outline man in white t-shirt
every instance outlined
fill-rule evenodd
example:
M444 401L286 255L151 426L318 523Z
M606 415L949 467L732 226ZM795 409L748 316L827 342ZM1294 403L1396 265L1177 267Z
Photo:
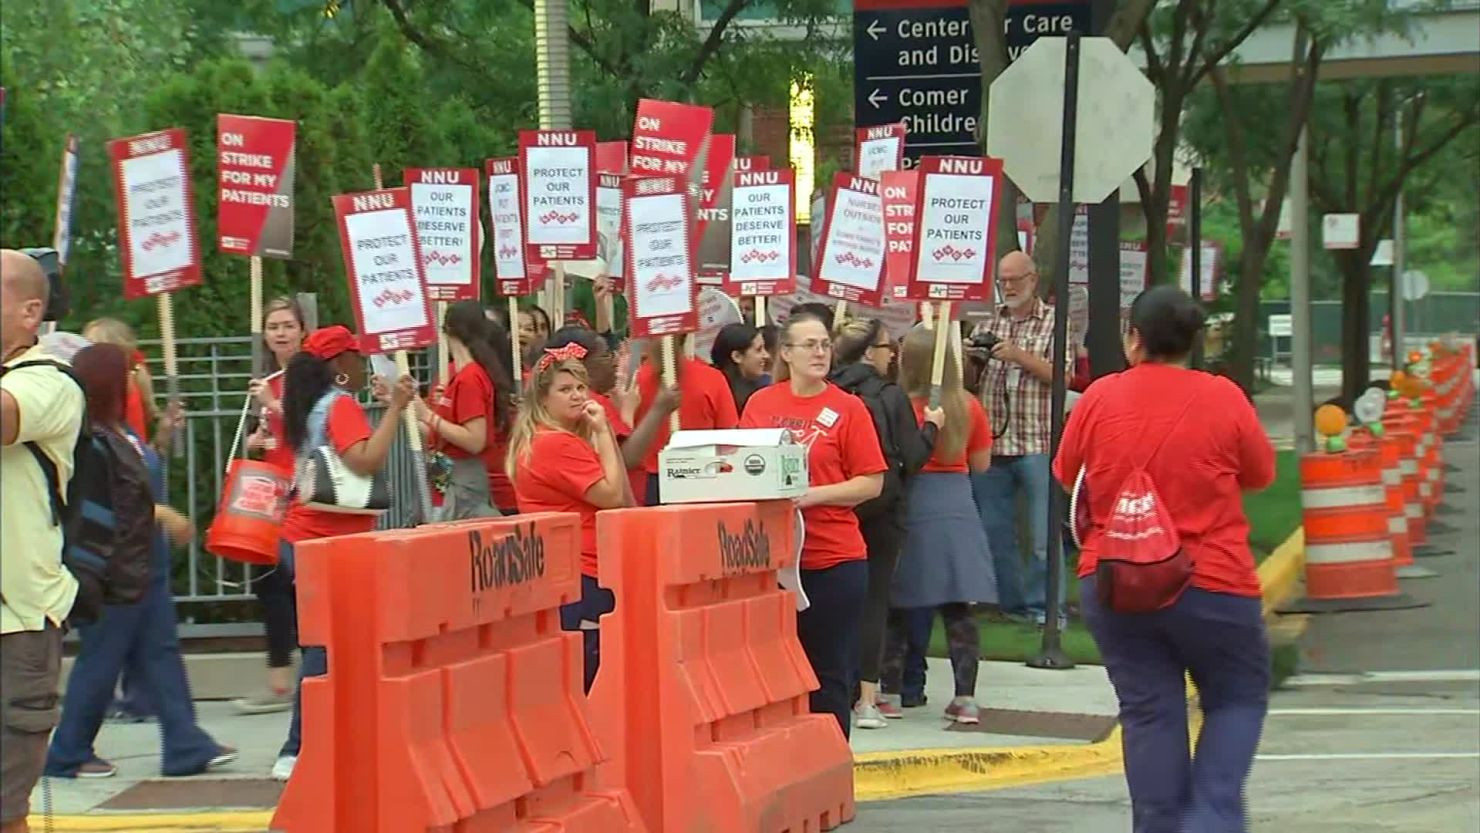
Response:
M27 832L29 796L44 766L48 737L59 715L58 682L62 652L62 625L71 610L78 584L62 563L63 531L55 514L46 475L28 445L33 445L54 464L63 495L73 470L73 452L84 415L84 396L78 385L58 368L45 366L15 367L27 361L52 360L38 345L37 334L44 316L49 286L40 265L26 253L0 249L0 346L6 371L0 381L0 531L0 712L0 833Z

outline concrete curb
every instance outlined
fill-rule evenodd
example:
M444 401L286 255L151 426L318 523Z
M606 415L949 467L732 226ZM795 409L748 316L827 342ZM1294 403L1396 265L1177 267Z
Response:
M1107 775L1122 771L1121 733L1118 725L1105 739L1087 744L1000 748L955 748L866 753L855 756L855 795L859 802L890 800L906 796L995 789L1060 780ZM259 833L269 827L272 811L161 813L56 816L50 828L58 833L123 833L127 831L150 831L154 833ZM1305 558L1303 530L1299 528L1258 567L1265 616L1294 593L1302 574ZM32 814L33 829L46 829L42 817ZM1195 694L1189 683L1189 700Z

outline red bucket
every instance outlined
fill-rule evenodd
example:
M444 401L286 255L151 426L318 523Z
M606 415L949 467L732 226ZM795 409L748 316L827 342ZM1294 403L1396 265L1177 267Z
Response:
M232 461L227 471L222 498L205 538L205 549L221 557L246 563L271 565L277 563L281 526L286 513L291 486L291 478L282 468L259 461L239 459Z

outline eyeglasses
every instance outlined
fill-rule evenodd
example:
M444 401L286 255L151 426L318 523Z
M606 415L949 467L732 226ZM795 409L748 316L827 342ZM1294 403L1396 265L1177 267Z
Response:
M1032 277L1036 275L1036 272L1030 272L1023 275L1014 277L1006 276L998 276L998 283L1005 285L1015 285L1025 283Z
M786 346L803 350L809 352L819 352L826 353L831 351L833 346L831 340L810 340L800 343L788 343Z

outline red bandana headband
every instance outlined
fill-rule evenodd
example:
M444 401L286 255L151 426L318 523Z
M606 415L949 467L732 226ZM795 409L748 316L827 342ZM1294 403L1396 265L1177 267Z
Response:
M543 355L538 359L533 369L533 374L537 376L544 372L554 364L572 360L583 360L586 356L588 351L578 343L572 342L558 348L547 348L543 351Z

